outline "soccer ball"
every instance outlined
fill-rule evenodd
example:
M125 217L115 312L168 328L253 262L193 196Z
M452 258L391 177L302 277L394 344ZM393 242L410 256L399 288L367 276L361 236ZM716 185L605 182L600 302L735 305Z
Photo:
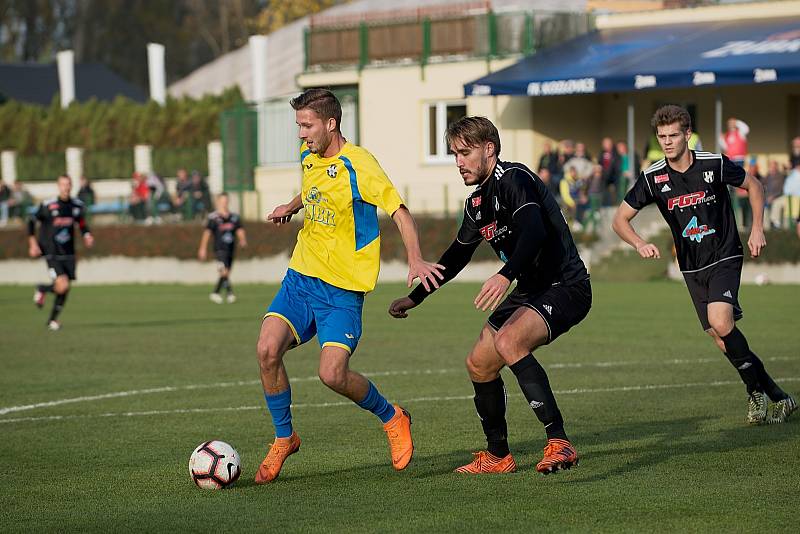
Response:
M756 285L761 286L766 285L769 283L769 279L767 275L763 273L759 273L754 277L754 281Z
M228 487L236 481L240 474L240 459L236 450L227 443L215 440L202 443L193 452L189 461L189 472L194 484L203 489L220 489Z

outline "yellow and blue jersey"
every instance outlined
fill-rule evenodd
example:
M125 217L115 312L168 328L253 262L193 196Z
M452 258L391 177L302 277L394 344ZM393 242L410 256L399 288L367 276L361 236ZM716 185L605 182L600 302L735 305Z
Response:
M380 257L380 238L377 213L377 207L391 215L403 204L403 200L375 158L367 150L347 142L338 154L328 158L310 152L304 143L300 150L303 175L301 196L304 208L304 222L288 267L307 276L318 278L336 287L353 291L368 292L374 289L378 277Z

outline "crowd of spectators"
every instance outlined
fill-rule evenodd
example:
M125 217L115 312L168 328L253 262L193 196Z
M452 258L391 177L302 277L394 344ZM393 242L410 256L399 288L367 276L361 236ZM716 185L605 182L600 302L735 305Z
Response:
M193 171L190 178L186 169L181 168L177 172L175 190L174 194L170 192L163 178L155 173L145 174L137 172L133 174L131 184L131 192L128 205L130 214L134 221L145 224L161 223L166 217L175 220L190 220L198 218L204 218L211 210L211 194L207 183L203 176L197 171Z
M580 229L589 224L598 224L595 215L598 207L616 205L633 180L633 166L625 141L615 141L608 136L601 140L601 151L594 159L583 142L566 139L556 145L546 141L537 168L537 173L557 198L575 230Z

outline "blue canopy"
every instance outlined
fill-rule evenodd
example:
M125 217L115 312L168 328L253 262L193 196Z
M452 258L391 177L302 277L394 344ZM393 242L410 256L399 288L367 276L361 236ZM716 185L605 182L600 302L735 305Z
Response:
M762 84L800 81L800 18L795 17L649 26L634 28L598 30L561 44L543 50L509 67L466 84L464 90L466 95L520 95L539 96L634 91L661 88Z

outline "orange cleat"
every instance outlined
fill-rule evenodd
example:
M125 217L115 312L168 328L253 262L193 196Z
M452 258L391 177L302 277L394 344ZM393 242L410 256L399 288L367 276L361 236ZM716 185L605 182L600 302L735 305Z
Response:
M260 465L255 477L255 484L263 484L271 482L277 478L281 470L283 464L288 457L298 451L300 447L301 441L296 432L293 432L291 436L287 438L275 438L267 455Z
M486 451L481 451L473 453L474 458L472 462L466 465L460 467L455 470L456 473L473 474L506 473L513 473L516 469L516 463L510 453L502 458L496 456Z
M409 413L399 405L393 405L396 411L391 420L384 424L384 430L388 437L391 452L392 462L394 469L399 471L405 469L412 459L414 448L410 428L411 422L411 418Z
M578 456L576 450L569 441L558 439L549 439L544 451L544 457L536 466L537 471L546 475L564 469L570 469L573 465L577 466L578 462Z

